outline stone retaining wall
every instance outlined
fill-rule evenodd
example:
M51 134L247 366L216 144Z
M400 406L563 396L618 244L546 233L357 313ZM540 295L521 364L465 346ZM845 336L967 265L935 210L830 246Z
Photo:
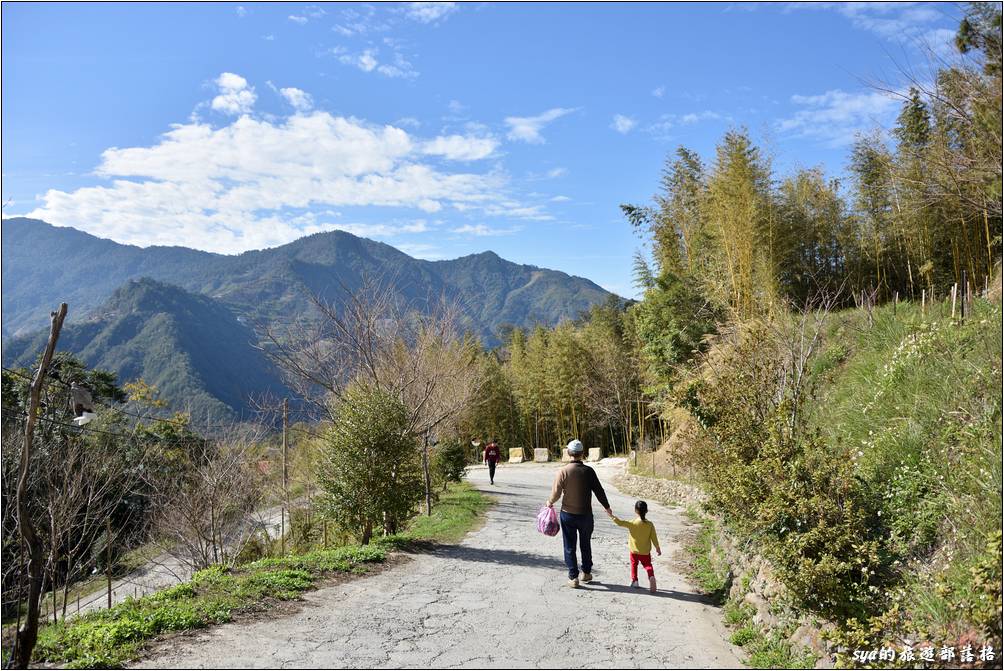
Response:
M628 472L628 462L626 461L623 473L615 478L615 484L619 490L627 494L641 498L654 500L664 505L679 505L698 504L703 502L706 497L699 487L678 481L634 475Z

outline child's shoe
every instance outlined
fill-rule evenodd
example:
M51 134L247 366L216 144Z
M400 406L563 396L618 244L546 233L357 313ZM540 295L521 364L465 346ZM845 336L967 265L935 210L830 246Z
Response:
M583 572L581 577L581 581L584 583L590 583L593 579L593 578L592 574L587 572Z
M633 580L630 585L630 587L635 588L639 588L639 584L637 580Z
M650 592L652 593L656 593L657 589L657 587L656 580L654 576L650 576L649 578Z
M568 587L573 588L578 588L579 586L579 582L578 578L573 578L568 581Z

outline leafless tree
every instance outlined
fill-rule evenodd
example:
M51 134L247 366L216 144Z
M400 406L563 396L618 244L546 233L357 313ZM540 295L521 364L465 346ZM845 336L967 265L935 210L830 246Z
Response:
M47 565L52 593L53 620L57 618L57 585L62 581L62 616L65 620L69 585L83 577L92 567L90 553L97 538L103 535L107 554L114 545L121 545L123 534L133 527L130 520L118 519L113 530L110 522L138 481L138 469L121 452L123 445L97 434L92 436L77 435L50 442L49 457L44 474L46 497L45 510L48 521L48 556ZM110 565L109 556L104 559Z
M256 514L262 499L261 475L257 468L257 461L261 432L259 427L237 426L215 439L193 442L185 465L165 476L153 477L147 480L153 504L153 532L157 544L164 552L191 569L196 570L215 564L232 565L258 525Z
M327 302L318 295L309 296L319 318L304 318L286 326L264 325L260 329L264 352L286 373L289 384L331 419L344 390L351 381L358 380L401 400L408 412L408 430L422 439L428 512L432 504L431 480L429 470L429 443L434 433L459 414L473 400L484 381L478 376L477 343L461 334L461 310L458 303L444 300L425 302L421 311L399 299L388 285L370 280L355 292L343 287L338 303Z

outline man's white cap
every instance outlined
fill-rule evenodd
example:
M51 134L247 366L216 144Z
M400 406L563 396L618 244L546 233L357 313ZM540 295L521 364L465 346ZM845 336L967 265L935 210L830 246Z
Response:
M567 451L571 454L580 454L584 452L584 445L580 440L576 439L569 442L566 447Z

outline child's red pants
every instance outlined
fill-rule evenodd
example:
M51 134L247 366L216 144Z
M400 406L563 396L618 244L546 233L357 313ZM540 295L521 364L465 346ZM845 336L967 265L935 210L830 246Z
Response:
M654 576L654 569L652 565L650 554L639 554L632 552L630 554L631 578L632 582L637 581L637 568L639 563L644 567L649 577Z

